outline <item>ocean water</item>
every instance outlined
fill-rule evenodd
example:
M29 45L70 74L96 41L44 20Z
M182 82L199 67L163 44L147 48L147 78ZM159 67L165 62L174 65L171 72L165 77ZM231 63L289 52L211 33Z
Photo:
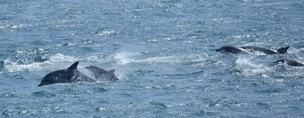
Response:
M292 59L304 63L304 0L298 0L140 0L11 0L0 0L0 117L143 117L285 117L304 117L304 68L289 66L285 64L272 64L273 61L280 59ZM86 66L95 65L109 70L116 69L115 74L120 80L112 82L100 81L96 83L79 82L75 83L61 83L36 87L47 73L57 70L67 68L76 61L79 61L78 70L93 78L93 73L86 69ZM239 47L244 46L258 46L275 50L285 46L291 46L287 54L268 55L261 53L250 55L219 53L214 50L227 45Z

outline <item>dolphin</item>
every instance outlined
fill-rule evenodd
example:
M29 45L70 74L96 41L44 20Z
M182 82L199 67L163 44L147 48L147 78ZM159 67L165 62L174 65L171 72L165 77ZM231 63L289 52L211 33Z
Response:
M280 62L285 63L291 66L304 66L304 63L298 62L294 60L285 59L282 59L278 60L272 63L279 63Z
M245 47L241 47L241 48L251 51L257 51L262 52L266 54L283 54L287 53L287 48L288 50L289 46L280 48L281 49L276 50L272 50L260 47L250 46L243 46Z
M217 52L226 52L236 54L253 54L248 51L241 48L239 48L231 46L224 46L219 49L216 49Z
M39 83L38 87L41 86L56 83L64 83L78 81L92 82L96 82L97 81L93 79L80 72L77 70L77 66L79 62L76 62L69 67L70 68L54 71L49 73L42 79L40 85Z
M110 70L106 70L96 66L90 66L85 68L88 69L94 73L95 75L96 80L100 80L111 81L118 80L118 78L116 77L114 73L115 69Z

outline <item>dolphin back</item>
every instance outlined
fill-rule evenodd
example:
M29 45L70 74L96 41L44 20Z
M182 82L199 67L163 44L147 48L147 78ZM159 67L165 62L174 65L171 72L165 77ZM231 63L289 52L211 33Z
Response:
M243 46L245 47L241 47L241 48L254 52L252 51L257 51L262 52L266 54L277 54L277 52L272 50L260 47L250 46Z
M285 63L288 65L293 66L304 66L304 64L300 62L298 62L294 60L285 59L281 59L274 62L275 63L280 63L278 62Z
M64 83L76 81L94 82L95 82L95 80L78 71L77 68L77 66L79 62L76 62L69 67L70 68L54 71L49 73L42 79L40 84L38 86L48 85L49 84L60 83Z
M272 50L260 47L250 46L245 46L240 48L246 49L252 51L258 51L262 52L266 54L283 54L287 53L287 48L288 50L289 46L280 48L281 49L276 50Z
M231 46L224 46L219 49L216 49L217 52L225 52L235 54L252 54L246 50L244 50L244 49Z
M77 66L79 62L75 62L75 63L71 65L68 69L64 69L55 71L49 73L42 79L40 84L37 86L41 86L55 83L63 83L70 82L74 81L73 78L75 74L77 71Z

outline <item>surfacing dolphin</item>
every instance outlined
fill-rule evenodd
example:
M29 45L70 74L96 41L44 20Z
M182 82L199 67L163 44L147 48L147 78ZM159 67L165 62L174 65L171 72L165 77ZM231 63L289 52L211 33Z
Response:
M75 63L71 65L68 69L64 69L55 71L49 73L42 79L40 84L37 86L41 86L56 83L64 83L78 81L92 82L96 82L97 81L93 79L80 72L77 70L77 66L79 62L75 62Z
M304 66L304 63L298 62L294 60L285 59L282 59L278 60L272 63L279 63L280 62L285 63L291 66Z
M243 46L245 47L241 47L241 48L251 51L257 51L262 52L266 54L283 54L287 53L287 48L288 50L289 46L280 48L281 49L276 50L272 50L260 47L250 46Z
M96 80L112 81L117 80L119 79L115 76L114 71L115 71L114 69L110 70L109 71L96 66L90 66L85 68L88 69L94 73L95 75Z
M219 49L216 49L217 52L224 52L236 54L252 54L246 50L244 50L244 49L231 46L224 46Z

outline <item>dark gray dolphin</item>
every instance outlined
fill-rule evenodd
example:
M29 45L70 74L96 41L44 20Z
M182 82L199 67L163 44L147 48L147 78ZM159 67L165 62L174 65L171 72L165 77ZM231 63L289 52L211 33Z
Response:
M241 48L251 51L257 51L262 52L266 54L283 54L287 53L287 48L288 50L289 46L280 48L281 49L276 50L272 50L260 47L250 46L243 46L245 47L241 47Z
M97 81L93 79L80 72L77 70L77 66L79 62L75 62L75 63L71 65L68 69L64 69L55 71L49 73L42 79L40 84L37 86L41 86L56 83L64 83L78 81L92 82L96 82Z
M96 80L100 80L111 81L117 80L119 79L115 76L114 71L115 71L114 69L110 70L109 71L96 66L88 66L90 67L85 67L94 73L95 75Z
M294 60L285 59L282 59L278 60L272 63L279 63L280 62L285 63L291 66L304 66L304 63L298 62Z
M246 50L244 50L244 49L231 46L224 46L219 49L216 49L217 52L226 52L236 54L252 54Z

